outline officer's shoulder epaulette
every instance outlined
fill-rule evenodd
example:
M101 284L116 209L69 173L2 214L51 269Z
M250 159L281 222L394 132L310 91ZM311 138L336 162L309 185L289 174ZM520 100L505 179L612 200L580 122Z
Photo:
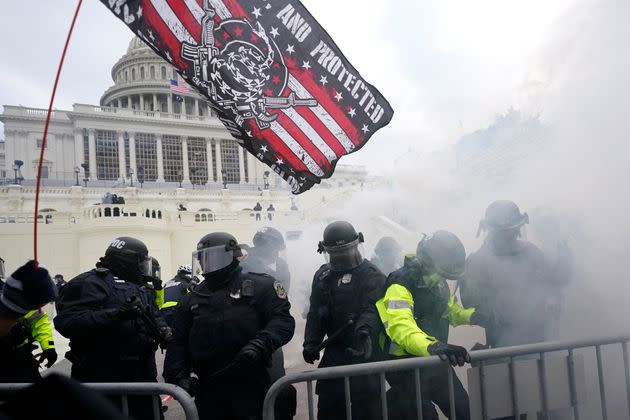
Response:
M330 268L329 264L323 264L317 271L315 275L315 279L322 280L329 276L330 272Z
M97 267L94 271L96 274L102 277L105 277L109 272L110 274L110 270L104 267Z

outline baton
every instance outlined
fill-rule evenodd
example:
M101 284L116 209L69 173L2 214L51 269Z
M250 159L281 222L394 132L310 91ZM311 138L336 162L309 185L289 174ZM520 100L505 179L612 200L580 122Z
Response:
M354 320L352 319L348 319L344 325L343 325L337 330L332 334L317 347L317 351L320 352L332 342L340 336L349 326L354 324Z

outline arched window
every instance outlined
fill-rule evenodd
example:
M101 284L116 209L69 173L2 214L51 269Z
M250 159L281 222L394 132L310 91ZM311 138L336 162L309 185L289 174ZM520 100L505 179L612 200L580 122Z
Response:
M201 218L199 214L196 214L195 217L195 222L200 222Z
M132 74L131 72L132 81L135 81L136 77L136 73L135 68L132 68Z
M142 81L145 77L145 69L143 65L140 69L140 78Z
M145 217L148 218L150 218L150 212L147 208L145 212Z
M116 206L113 210L113 216L116 217L120 217L120 209L117 207Z
M156 217L156 213L154 209L152 212L152 218L155 219Z
M129 71L125 70L124 77L125 81L128 81L128 72Z
M110 207L106 207L104 210L104 213L105 217L111 217L112 213L111 214L111 209Z
M155 68L156 67L152 66L150 68L150 75L151 79L155 79Z
M201 220L202 222L206 222L207 221L207 217L206 214L202 214L201 216Z
M162 79L166 79L166 67L162 66L161 69L161 75Z
M158 211L157 214L158 215L158 219L162 219L162 215L161 211Z

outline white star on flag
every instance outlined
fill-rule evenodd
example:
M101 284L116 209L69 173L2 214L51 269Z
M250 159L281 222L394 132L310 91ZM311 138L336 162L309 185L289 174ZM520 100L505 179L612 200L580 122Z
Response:
M172 61L172 58L169 52L170 51L166 51L166 53L165 54L168 61Z
M288 45L287 49L286 50L288 53L290 55L295 52L294 47L293 45Z
M271 27L273 28L271 29L270 33L274 38L278 36L279 35L278 28Z
M250 131L246 131L246 133L248 137L252 137L252 132Z
M335 96L334 94L335 99L339 102L342 100L343 100L343 96L340 92L336 92Z
M143 13L142 7L140 5L138 8L137 14L137 18L141 18Z
M253 10L252 14L257 17L255 18L260 18L261 14L262 15L260 11L260 8L254 8L254 12Z
M268 149L266 145L264 145L260 147L260 150L265 153L269 150Z
M280 165L284 163L285 162L281 159L277 159L276 164Z
M355 117L356 113L356 110L353 108L351 108L348 112L348 113L351 117Z
M360 130L362 130L364 134L370 131L367 125L363 125L362 129Z
M151 40L154 41L155 41L155 37L152 31L149 28L148 33L148 35Z
M312 68L309 62L310 61L304 61L302 67L306 70L308 70Z
M328 82L328 81L326 76L322 76L320 79L320 83L325 86Z
M268 2L267 5L264 7L268 10L272 7Z

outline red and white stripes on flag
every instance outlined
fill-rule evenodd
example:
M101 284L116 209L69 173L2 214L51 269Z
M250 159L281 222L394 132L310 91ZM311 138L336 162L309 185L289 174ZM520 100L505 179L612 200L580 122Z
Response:
M333 164L342 156L350 152L363 141L362 137L348 118L331 99L328 103L322 103L317 91L318 87L313 78L296 66L300 74L294 75L290 73L287 93L294 92L298 98L310 98L317 97L320 103L315 107L305 107L277 110L278 118L271 125L271 129L258 132L275 148L278 155L278 161L289 163L294 168L305 169L318 177L324 177L332 172ZM162 38L167 42L173 58L177 58L183 41L192 44L199 44L201 35L200 25L204 12L197 0L142 0L143 14L157 28L162 26L169 31L170 36ZM248 18L237 2L230 0L210 0L210 4L216 11L222 21L233 17ZM288 67L291 60L287 56ZM252 130L257 131L256 127L252 125Z
M170 83L171 84L170 89L171 92L175 94L187 94L190 92L188 88L185 83L178 83L178 81L174 79L172 79Z

